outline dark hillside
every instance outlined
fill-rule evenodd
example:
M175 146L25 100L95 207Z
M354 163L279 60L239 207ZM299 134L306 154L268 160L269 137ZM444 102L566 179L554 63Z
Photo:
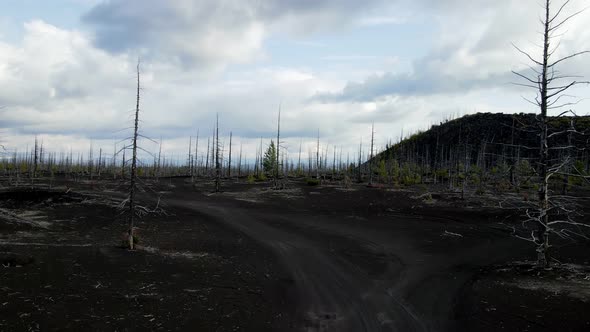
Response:
M517 176L533 176L535 163L539 149L539 140L537 134L535 114L507 114L477 113L435 125L428 130L413 135L379 153L373 161L374 172L382 178L389 177L389 181L405 183L440 181L464 178L468 176L480 176L480 181L484 172L507 176L512 184L518 182ZM562 160L567 154L572 157L572 165L582 172L589 172L589 155L585 148L589 145L590 123L590 116L550 118L550 134L570 129L572 125L579 133L566 133L552 136L549 141L552 159ZM574 146L570 149L564 149L565 146Z

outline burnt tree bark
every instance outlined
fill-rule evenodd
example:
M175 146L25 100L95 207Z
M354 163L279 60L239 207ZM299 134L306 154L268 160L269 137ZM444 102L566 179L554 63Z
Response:
M232 132L230 132L229 145L229 152L228 169L228 178L231 178L231 171L232 153Z
M221 169L220 157L219 152L220 154L219 132L219 117L217 113L216 120L215 137L215 141L214 146L215 144L215 166L216 170L215 183L215 192L219 192L220 191Z
M138 60L137 67L137 85L136 106L134 120L134 130L132 140L132 151L131 170L129 192L129 226L128 235L129 249L134 250L134 240L135 204L136 183L137 175L137 144L139 123L140 87L140 63Z
M371 144L369 162L369 185L372 185L373 175L373 161L374 157L373 153L374 147L374 123L372 124L371 137Z
M278 115L277 128L277 137L276 156L276 160L274 174L274 185L275 189L279 189L279 175L280 147L280 123L281 109L281 105L279 105Z

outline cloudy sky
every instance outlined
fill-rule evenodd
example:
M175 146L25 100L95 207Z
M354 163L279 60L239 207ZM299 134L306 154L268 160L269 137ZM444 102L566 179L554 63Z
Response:
M142 134L163 141L163 152L180 159L188 147L189 136L212 134L215 114L219 114L222 136L233 132L235 150L240 144L251 157L261 137L266 142L275 135L277 111L281 104L284 149L296 155L302 141L304 154L310 149L319 129L322 143L355 152L360 138L367 144L374 121L378 147L398 139L402 131L407 134L453 116L477 112L535 112L535 108L521 97L534 97L534 92L510 84L518 81L510 70L525 71L529 62L511 46L512 42L535 55L540 53L540 0L414 0L109 0L1 0L0 21L0 138L8 150L24 151L38 134L49 151L87 150L90 143L112 152L114 142L125 137L135 103L135 65L141 56L142 100ZM571 21L565 30L556 56L590 49L589 9ZM562 73L590 77L590 55L572 60L561 67ZM575 107L579 114L590 113L590 86L572 91L582 101ZM590 0L573 0L565 14L590 6ZM144 142L147 149L156 150L154 143Z

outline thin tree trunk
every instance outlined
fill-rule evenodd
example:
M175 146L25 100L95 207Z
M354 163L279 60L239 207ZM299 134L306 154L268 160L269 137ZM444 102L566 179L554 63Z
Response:
M129 192L129 239L129 247L132 251L134 248L134 232L135 210L135 195L136 183L137 161L137 140L138 136L139 114L140 92L140 64L138 60L137 69L137 94L135 115L134 124L133 144L132 149L132 157L131 174Z
M371 141L370 157L369 162L369 185L373 184L372 183L373 177L373 159L374 139L374 123L372 124Z
M198 177L199 171L198 173L199 165L199 131L197 128L197 140L195 143L195 152L193 166L194 170L193 171L193 175L191 178L191 182L195 183L195 175L197 175Z
M316 179L320 179L319 173L320 161L319 157L320 143L319 132L319 128L318 131L317 141L316 156Z
M280 145L280 124L281 106L279 105L278 119L277 126L277 134L276 155L275 176L275 189L278 189L279 181L279 165Z
M300 172L301 174L301 159L302 145L302 141L300 140L299 150L298 159L298 164L297 169L298 177Z
M193 174L192 157L192 136L189 136L189 142L188 157L188 161L189 175L192 179Z
M541 98L541 114L539 118L540 132L540 155L539 164L540 168L539 172L541 179L541 184L539 187L539 217L541 221L539 228L539 238L541 242L537 248L538 256L538 264L546 266L549 264L548 250L549 246L549 235L545 225L548 225L548 209L549 205L548 192L548 166L549 152L547 138L548 134L547 115L548 83L547 79L548 71L549 50L550 0L546 0L544 28L543 58L541 80L540 90Z
M229 152L228 169L228 178L232 179L231 178L231 170L232 152L232 132L230 132L229 147Z
M217 114L216 119L215 140L215 163L216 167L215 188L215 192L219 192L220 190L221 167L220 161L219 150L220 147L219 142L219 118Z

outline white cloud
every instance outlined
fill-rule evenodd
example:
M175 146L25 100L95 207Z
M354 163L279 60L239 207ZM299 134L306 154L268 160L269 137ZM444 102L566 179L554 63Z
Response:
M54 151L67 151L71 148L86 151L89 140L93 140L97 148L103 143L110 146L114 140L126 135L117 131L129 126L135 99L135 58L125 54L115 56L95 47L85 35L76 31L63 30L41 21L26 23L23 41L18 46L0 42L0 104L7 106L2 111L2 127L6 133L5 145L22 150L37 135L45 136L48 148ZM279 103L283 103L284 136L305 136L316 131L315 126L326 127L331 109L322 109L313 114L307 109L306 100L317 91L338 89L341 83L320 79L313 71L306 69L271 67L232 72L223 77L199 76L198 69L190 70L160 62L145 61L142 65L142 128L145 135L156 138L163 136L165 141L184 143L189 135L196 135L197 129L209 133L216 113L220 114L222 132L226 134L231 130L236 134L236 140L272 135L276 127L275 119ZM186 147L168 145L171 153L182 153ZM307 128L313 122L314 130Z
M391 3L381 17L377 13L382 1L371 1L367 4L352 0L231 2L227 0L217 2L183 1L155 1L138 6L136 1L111 1L100 4L85 18L97 26L95 37L83 31L68 30L40 21L26 22L23 39L18 43L0 42L0 105L7 106L2 111L3 140L8 147L21 149L32 144L33 134L41 135L49 149L56 151L87 150L89 142L110 151L114 140L126 136L116 130L127 127L135 98L135 64L138 54L142 54L142 128L147 136L165 139L164 151L181 161L188 148L188 137L200 130L201 136L210 135L216 112L220 115L222 133L226 137L232 130L236 144L243 143L245 152L253 157L260 137L274 137L278 104L282 104L283 133L290 152L296 154L302 137L304 154L314 147L314 137L319 128L322 143L344 147L346 152L355 153L360 136L367 144L372 121L376 123L378 145L383 146L402 131L422 130L452 113L535 111L519 97L529 93L506 84L515 79L508 71L523 69L524 59L509 46L511 41L533 52L535 47L527 42L538 40L536 16L529 11L536 4L508 1L441 2L423 0L413 7L437 26L435 42L426 56L414 60L412 70L402 71L399 56L371 56L370 50L324 56L325 67L309 67L305 62L287 66L266 65L227 67L231 64L247 63L265 56L264 40L271 35L297 34L297 43L308 43L322 49L329 45L305 40L306 33L321 30L353 29L361 22L381 25L388 23ZM586 13L573 21L562 41L562 54L590 47L590 31L583 26L588 17ZM590 57L576 59L562 67L565 72L590 76ZM418 19L407 10L402 17L409 21ZM330 95L321 102L312 98L317 95Z
M509 83L520 81L510 70L523 71L528 70L529 60L512 47L512 42L531 54L538 55L541 51L535 44L539 44L542 36L538 32L540 27L537 14L543 9L534 2L496 1L481 0L467 3L460 1L452 1L439 8L433 4L437 11L431 11L429 15L438 29L431 50L426 56L414 60L411 71L370 75L360 82L349 82L342 90L317 95L317 99L329 102L369 101L392 95L407 96L422 96L463 94L468 91L495 88L504 88L498 98L507 92L527 93ZM590 49L590 34L584 25L590 18L590 12L586 11L570 22L561 38L556 39L554 44L561 43L554 57L558 58L576 51ZM561 65L561 72L576 75L589 75L590 57L580 57ZM580 9L585 4L573 1L563 17ZM430 4L430 1L421 1L421 5Z
M267 0L246 0L242 1L228 0L203 1L185 0L169 1L149 0L114 0L98 4L85 15L83 20L95 29L95 42L98 47L117 53L131 50L144 49L145 53L167 62L173 62L187 66L196 66L208 70L222 69L229 64L246 63L264 57L263 41L271 32L304 35L320 30L329 29L338 29L351 24L357 16L383 2L383 0L372 0L361 2L354 0L285 0L281 1Z

